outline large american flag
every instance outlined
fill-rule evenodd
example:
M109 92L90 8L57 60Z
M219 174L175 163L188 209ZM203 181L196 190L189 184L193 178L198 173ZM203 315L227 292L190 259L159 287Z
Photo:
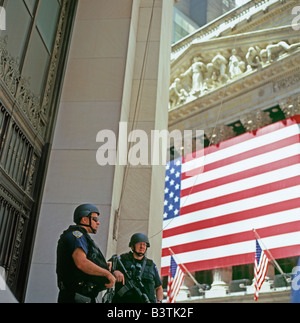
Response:
M164 209L161 272L162 276L168 275L170 263L170 247L189 271L198 271L235 265L253 263L253 257L255 236L252 229L255 228L267 247L275 258L282 258L300 255L300 145L299 130L300 116L295 116L286 120L278 122L255 131L243 134L214 146L206 147L197 159L190 155L169 162L166 167L165 188L165 202Z
M256 247L254 265L254 285L255 289L254 294L254 300L257 301L259 296L259 292L264 281L267 273L269 262L269 260L264 251L261 247L259 242L260 241L256 240Z

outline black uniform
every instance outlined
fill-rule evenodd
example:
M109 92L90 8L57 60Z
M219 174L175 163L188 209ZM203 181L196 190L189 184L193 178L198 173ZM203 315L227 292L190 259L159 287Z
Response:
M101 267L108 270L108 267L105 259L99 248L98 248L85 229L79 226L71 225L61 236L58 242L57 251L57 265L56 270L57 274L58 286L60 290L58 301L60 303L95 302L95 299L100 291L105 290L105 285L108 281L105 277L93 276L86 274L77 268L72 257L72 255L75 249L80 248L85 252L89 260Z
M145 257L141 260L135 259L132 252L120 255L120 259L128 273L129 273L134 280L140 277L142 284L144 288L140 288L141 293L145 293L148 297L151 303L156 303L156 298L155 289L162 284L157 268L153 261ZM122 292L124 289L122 283L116 283L115 288L115 295L112 303L139 303L143 302L143 301L138 294L134 289L128 290L124 295ZM121 268L117 266L116 270L123 272ZM126 285L126 278L125 283Z

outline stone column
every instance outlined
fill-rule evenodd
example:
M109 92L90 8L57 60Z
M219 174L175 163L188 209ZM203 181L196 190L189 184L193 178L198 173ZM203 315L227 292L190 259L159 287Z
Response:
M114 253L120 254L129 250L128 244L132 233L142 232L148 235L151 246L148 250L147 254L160 268L164 188L165 166L161 164L154 167L151 163L151 145L152 141L151 130L157 130L168 129L168 93L170 73L170 60L173 0L161 0L151 1L144 0L140 1L133 1L132 14L128 45L121 113L120 120L128 124L128 135L133 130L143 131L148 141L148 147L144 147L148 153L148 158L141 160L142 165L132 165L130 159L126 165L116 165L114 175L112 206L107 252L108 256ZM118 156L125 153L123 147L119 147ZM132 146L128 145L128 150L137 143L133 143Z
M59 236L72 222L74 209L81 203L93 203L99 207L101 214L99 232L93 238L107 257L117 252L128 251L128 242L132 233L142 231L150 236L151 247L148 254L160 265L160 253L163 205L164 167L147 165L142 167L129 167L126 179L123 182L125 167L111 165L101 166L97 163L96 156L101 144L96 139L98 132L106 129L118 136L120 121L127 122L137 121L136 128L144 130L149 134L152 129L167 129L168 111L168 98L173 0L79 0L68 61L46 179L28 285L26 302L56 302L58 291L56 284L56 247ZM112 154L117 152L112 148ZM121 192L123 196L120 204Z
M213 282L210 290L205 292L205 296L208 298L219 297L226 296L228 289L228 285L232 278L232 267L228 267L224 268L218 268L213 270Z

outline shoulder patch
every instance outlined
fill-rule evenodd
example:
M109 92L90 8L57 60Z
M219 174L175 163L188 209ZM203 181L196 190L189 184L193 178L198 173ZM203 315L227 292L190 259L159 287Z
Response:
M73 234L76 238L79 238L84 234L79 231L74 231L72 232Z

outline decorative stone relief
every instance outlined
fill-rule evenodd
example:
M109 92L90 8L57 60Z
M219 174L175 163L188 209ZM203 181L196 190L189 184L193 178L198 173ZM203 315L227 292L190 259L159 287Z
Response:
M34 194L33 193L34 179L37 171L37 167L38 159L36 155L34 154L33 153L31 163L30 165L28 179L26 188L26 192L30 195Z
M280 56L288 53L295 49L296 49L300 47L300 43L297 43L289 45L286 41L281 41L276 44L272 44L268 45L265 49L260 50L260 58L262 63L270 63L272 62Z
M0 185L0 202L4 200L7 204L8 203L18 211L24 214L26 213L24 206L24 205L19 202L13 195L13 194L8 191L4 186Z
M269 113L263 111L259 109L253 111L240 116L240 121L244 127L246 132L253 131L272 123L272 119L270 118ZM213 128L205 129L205 134L209 141L211 145L216 145L223 141L227 140L236 136L232 126L222 124L218 124Z
M62 5L61 14L57 29L58 29L54 45L53 54L51 59L48 77L46 84L45 93L41 104L40 113L40 120L45 122L48 120L51 108L50 109L51 102L51 98L54 86L55 86L55 79L57 72L60 55L61 47L65 32L65 23L69 4L73 0L63 0Z
M297 83L300 84L300 73L296 73L292 75L291 75L276 81L273 84L273 88L274 92L278 92L282 90L284 90L292 86Z
M284 100L279 102L280 107L284 113L286 118L288 118L297 114L300 114L300 96L298 93L297 95L290 97Z
M259 109L258 109L241 116L240 119L247 132L253 131L272 123L272 119L270 118L269 114Z
M60 19L58 25L58 30L53 52L49 68L49 72L44 96L42 98L38 95L32 92L30 88L30 79L20 74L19 68L18 59L11 56L7 49L8 37L0 38L0 77L9 92L15 99L20 108L26 116L30 123L38 134L43 138L45 133L50 111L50 100L55 82L56 74L64 32L67 7L71 0L64 0L62 4L62 9Z
M18 223L16 233L14 248L12 254L11 261L8 273L7 283L10 288L13 289L15 288L16 278L18 272L19 262L20 257L22 250L22 244L23 238L25 231L25 223L26 223L25 219L22 215L17 213L16 216L18 216Z
M36 96L30 89L30 81L22 76L20 75L19 68L18 60L9 54L6 48L8 40L6 36L4 39L0 37L0 76L5 85L10 93L15 99L30 122L36 130L40 130L39 127L39 115L38 111L40 110L40 97Z
M241 58L241 57L237 55L237 53L236 49L233 49L231 53L233 53L232 54L229 59L229 61L228 70L230 79L233 79L239 76L244 73L245 69L245 63Z
M235 136L235 134L232 128L225 125L217 125L216 127L205 130L206 137L209 139L210 143L210 145L215 145L221 142L231 138Z
M170 99L169 108L171 109L191 101L207 93L215 90L226 83L234 81L239 78L243 77L259 68L263 68L283 56L287 56L294 51L300 49L300 43L296 43L290 44L286 41L280 41L277 43L268 45L261 49L258 45L250 46L246 52L240 48L234 48L230 51L219 52L209 62L199 55L193 58L188 68L184 71L179 73L175 76L169 89L169 95ZM283 86L281 84L274 85L275 90Z

